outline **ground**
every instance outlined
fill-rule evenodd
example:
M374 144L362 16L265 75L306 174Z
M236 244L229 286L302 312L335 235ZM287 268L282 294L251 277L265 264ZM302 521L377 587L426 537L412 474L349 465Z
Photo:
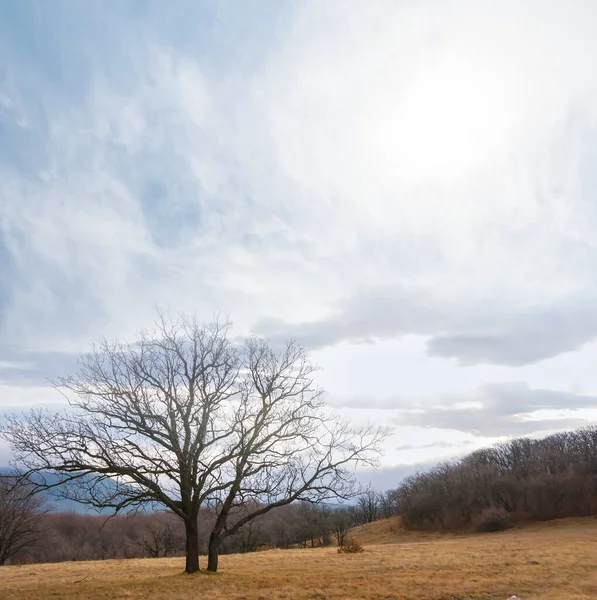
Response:
M505 600L515 593L523 600L592 600L597 598L597 519L570 519L534 525L501 533L460 535L404 533L396 517L359 528L353 532L365 545L365 553L353 555L339 555L334 548L274 550L242 555L222 556L219 574L199 573L189 576L182 573L184 559L148 559L10 566L0 568L0 598L19 600L121 600L180 600L203 599L215 600L396 599L429 600Z

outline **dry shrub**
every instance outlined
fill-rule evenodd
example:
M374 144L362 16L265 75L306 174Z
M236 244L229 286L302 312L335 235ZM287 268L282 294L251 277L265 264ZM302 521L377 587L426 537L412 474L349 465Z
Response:
M338 553L361 553L365 551L361 543L357 540L353 538L349 538L337 549Z
M493 507L491 507L484 510L479 516L477 521L476 530L478 532L495 532L504 531L512 527L508 517L508 513L504 509Z

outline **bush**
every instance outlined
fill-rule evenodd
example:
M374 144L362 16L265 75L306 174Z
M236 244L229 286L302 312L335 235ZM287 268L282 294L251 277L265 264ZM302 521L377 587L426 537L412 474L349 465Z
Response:
M365 551L362 545L359 541L352 538L348 538L338 549L338 553L361 553Z
M506 530L512 527L508 517L508 513L504 510L493 507L484 510L480 515L477 522L476 531L484 533L487 532L497 532Z

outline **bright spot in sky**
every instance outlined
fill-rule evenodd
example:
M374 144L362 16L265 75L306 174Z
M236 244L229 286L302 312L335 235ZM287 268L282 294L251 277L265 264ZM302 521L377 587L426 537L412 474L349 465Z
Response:
M380 149L383 164L401 179L414 182L431 181L444 183L456 181L488 161L494 161L505 153L507 147L511 101L507 83L488 67L450 57L441 59L420 69L403 89L395 95L396 103L379 117L376 135L384 139Z

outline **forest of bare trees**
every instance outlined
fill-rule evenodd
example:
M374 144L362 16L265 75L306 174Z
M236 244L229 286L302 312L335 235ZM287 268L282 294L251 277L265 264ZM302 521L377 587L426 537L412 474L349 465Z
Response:
M80 560L103 560L117 558L158 558L172 556L183 556L185 552L185 525L174 515L164 510L152 513L110 517L70 512L52 512L40 514L35 523L35 535L22 538L22 542L7 559L9 563L58 562ZM318 547L328 545L342 545L346 538L348 530L355 524L352 511L347 508L298 503L279 508L249 522L234 535L227 538L221 549L222 553L243 553L272 548L280 549ZM198 521L200 554L207 554L210 533L216 518L215 513L206 512ZM2 547L2 518L0 514L0 550Z
M43 521L45 514L43 497L31 494L32 489L28 482L16 477L4 475L0 477L0 566L4 565L9 561L28 551L39 543L43 535Z
M420 528L453 529L471 526L483 527L483 519L502 519L502 526L524 520L546 520L563 517L593 515L597 514L597 427L589 427L573 431L553 434L542 439L519 438L502 443L493 447L476 451L461 459L442 463L431 469L406 478L390 495L397 513L402 515L405 526Z
M102 560L116 558L155 558L185 555L185 532L183 523L172 512L160 511L111 516L81 513L51 509L51 503L44 502L41 496L26 496L22 493L7 498L7 482L15 478L7 477L0 498L0 556L14 564L34 562L57 562L79 560ZM367 487L351 505L344 506L298 502L277 508L250 521L226 539L220 553L242 553L271 548L308 548L332 545L342 546L347 540L350 528L394 515L395 510L390 493L379 493ZM199 554L207 554L210 533L216 518L216 510L204 509L198 519ZM12 535L9 553L9 524Z

